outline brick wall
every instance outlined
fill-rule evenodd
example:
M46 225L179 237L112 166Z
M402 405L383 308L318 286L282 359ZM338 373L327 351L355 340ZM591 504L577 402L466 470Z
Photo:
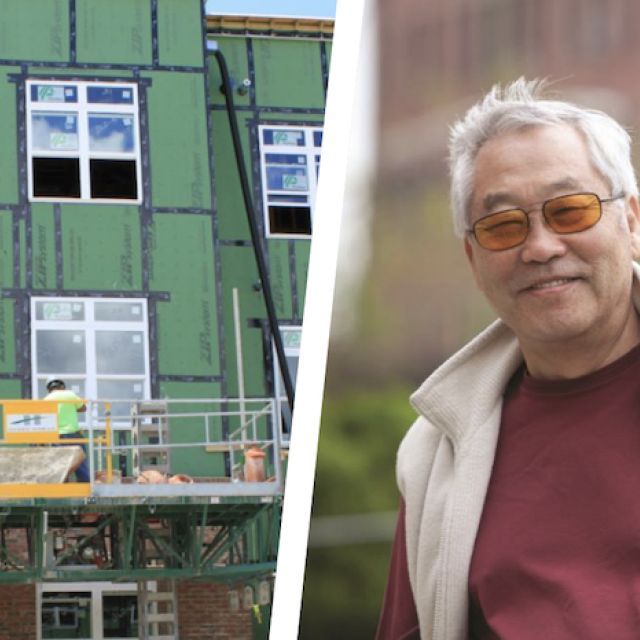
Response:
M252 634L251 611L241 608L235 612L231 610L229 604L229 587L224 585L195 582L178 582L176 586L178 602L178 614L179 636L181 640L251 640Z
M251 611L242 608L242 596L240 592L240 610L232 611L229 605L229 588L224 585L189 582L179 582L177 586L179 630L180 640L251 640L252 632ZM0 640L36 640L36 587L32 585L1 585L0 590Z
M36 640L36 587L32 585L23 585L13 584L0 586L0 640Z

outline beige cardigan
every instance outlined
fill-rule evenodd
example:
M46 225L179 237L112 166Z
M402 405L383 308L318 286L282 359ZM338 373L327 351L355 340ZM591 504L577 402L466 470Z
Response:
M515 336L499 319L435 371L410 398L420 415L399 446L397 470L398 484L406 505L406 541L409 576L419 618L421 637L426 640L466 640L468 612L468 573L476 535L493 463L501 417L503 390L522 360ZM640 311L640 269L634 264L635 278L633 295L635 307Z

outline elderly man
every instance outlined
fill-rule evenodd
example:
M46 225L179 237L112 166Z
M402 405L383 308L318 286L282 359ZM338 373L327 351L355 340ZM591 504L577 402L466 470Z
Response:
M502 90L497 86L452 129L450 155L452 205L455 224L477 284L500 318L433 373L411 399L420 416L405 437L398 454L398 481L403 498L378 638L386 640L420 638L439 640L628 639L640 637L640 388L640 283L632 262L640 256L640 219L637 184L630 160L630 136L606 114L541 97L541 84L520 79Z

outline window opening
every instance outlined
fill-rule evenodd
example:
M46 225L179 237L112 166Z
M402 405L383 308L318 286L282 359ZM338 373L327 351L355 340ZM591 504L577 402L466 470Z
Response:
M102 599L103 616L104 638L138 638L138 600L137 595L129 594L103 594Z
M33 297L31 301L32 351L32 397L44 398L46 379L52 375L60 376L69 388L83 398L121 400L112 404L113 425L127 424L132 402L150 397L147 305L145 299L71 298L55 297L49 298Z
M137 86L133 84L115 83L28 80L26 84L27 106L27 136L29 192L31 200L61 201L125 201L139 203L141 199L141 172Z
M42 637L45 640L62 638L67 639L90 640L92 636L91 603L91 592L77 592L73 593L59 592L57 593L43 593L41 609Z
M77 583L44 583L38 586L38 613L40 620L38 639L43 640L97 640L114 639L121 640L138 638L138 604L137 585L133 583L89 582ZM155 589L155 583L151 581L150 586Z
M267 237L308 237L312 234L313 212L319 170L322 129L310 127L271 126L261 125L259 129L263 199Z

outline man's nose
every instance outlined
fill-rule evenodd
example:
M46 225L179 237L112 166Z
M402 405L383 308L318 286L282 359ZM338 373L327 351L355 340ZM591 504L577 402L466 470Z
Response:
M541 211L533 213L529 213L529 233L521 248L521 258L523 262L534 262L545 263L556 257L560 257L566 253L567 249L563 236L556 233L549 227L544 218Z

